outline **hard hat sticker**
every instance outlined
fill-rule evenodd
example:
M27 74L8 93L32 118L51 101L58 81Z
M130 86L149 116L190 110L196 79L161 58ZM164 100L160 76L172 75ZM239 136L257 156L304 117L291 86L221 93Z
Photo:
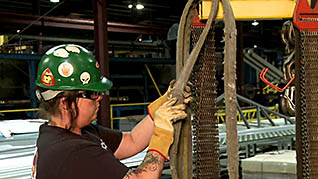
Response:
M67 51L76 53L80 53L80 49L78 47L70 45L71 46L67 46L66 49Z
M48 55L52 54L55 50L63 46L64 45L60 45L55 47L54 47L48 50L45 54Z
M97 60L96 63L96 68L99 69L100 67L100 66Z
M90 80L90 74L88 72L84 72L80 75L80 79L83 85L88 84Z
M73 66L69 63L67 62L63 62L65 63L61 63L58 68L58 71L60 75L64 77L68 77L72 75L74 70Z
M69 57L69 53L64 49L59 49L55 51L54 51L53 55L57 57L60 57L65 58Z
M50 70L51 69L46 68L48 69L44 70L41 76L41 83L45 86L54 86L55 84L55 80L53 75Z

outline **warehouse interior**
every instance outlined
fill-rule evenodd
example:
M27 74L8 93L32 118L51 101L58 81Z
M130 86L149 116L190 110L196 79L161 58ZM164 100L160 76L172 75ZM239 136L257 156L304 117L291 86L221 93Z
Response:
M107 1L108 39L108 54L111 59L109 68L114 82L114 88L110 92L112 97L119 97L124 100L126 95L133 102L146 102L155 99L158 95L149 77L147 81L150 95L144 95L140 88L145 80L139 79L137 84L128 78L145 76L146 70L142 63L149 63L158 86L162 92L166 89L169 81L175 77L174 67L177 26L181 16L186 1L171 2L167 1L145 1L146 8L139 10L135 8L128 9L129 1ZM48 49L55 45L66 43L76 43L94 51L93 11L91 2L85 1L68 0L61 3L54 3L47 1L2 1L1 11L1 29L2 39L1 54L41 55ZM280 37L280 33L284 19L276 20L259 20L257 25L253 25L254 20L238 21L240 44L240 49L254 48L271 63L278 67L282 65L282 60L284 56L284 45ZM6 60L1 63L3 69L1 73L3 84L1 91L1 102L16 100L16 104L27 100L29 83L23 83L28 81L28 69L27 62L22 60ZM244 69L244 64L241 64L238 80L239 84L238 89L242 95L249 94L255 99L256 89L260 92L261 84L257 84L256 75L243 75L253 73L253 69ZM216 30L216 45L217 51L221 57L224 44L221 33L224 26L223 21L216 21ZM122 94L115 90L121 88L125 91L130 87L135 89L138 94ZM128 67L122 63L131 62L131 59L142 60L133 64L137 69ZM218 88L220 95L223 91L221 83ZM218 67L220 79L222 74ZM253 93L248 87L255 89ZM219 66L223 63L219 60ZM136 84L128 84L132 81Z
M0 178L10 178L29 177L29 171L32 166L24 163L15 163L23 157L32 161L38 128L44 121L37 118L36 113L38 105L34 92L35 87L36 69L42 55L51 47L62 44L75 44L83 46L95 54L96 50L96 36L94 28L94 20L98 15L93 7L98 0L61 0L55 3L48 0L0 0L0 123ZM250 18L236 20L237 43L236 58L236 80L236 88L239 114L237 120L240 167L239 178L296 178L296 144L295 109L291 107L286 107L284 95L294 96L294 82L287 92L280 92L270 87L259 78L263 68L270 68L266 78L281 88L286 85L283 75L284 62L288 57L286 45L282 38L283 25L293 17L267 18ZM109 91L109 120L106 126L123 131L130 130L148 113L147 105L162 95L167 89L171 80L176 79L176 47L179 21L187 1L183 0L174 1L168 0L105 0L106 6L105 12L107 21L106 42L108 51L104 53L108 60L109 78L113 83L113 87ZM229 178L226 148L226 117L224 99L224 25L223 19L216 19L214 26L214 33L216 64L216 119L218 123L219 137L220 178ZM132 168L136 167L145 154L143 153L130 160L125 159L126 165ZM161 178L171 178L168 162ZM294 100L292 96L288 104L294 105ZM143 8L137 9L137 4L142 4ZM200 23L206 23L207 19L201 19Z

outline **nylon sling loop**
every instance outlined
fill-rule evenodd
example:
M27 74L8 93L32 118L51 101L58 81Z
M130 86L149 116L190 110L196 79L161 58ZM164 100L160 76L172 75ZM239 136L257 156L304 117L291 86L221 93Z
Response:
M194 65L205 40L213 22L214 22L216 17L219 1L214 1L211 5L211 10L207 24L204 29L200 36L199 40L189 55L190 39L190 26L195 13L195 9L199 1L189 0L186 5L180 20L178 32L177 47L177 78L175 86L172 90L171 94L178 99L177 104L179 104L184 100L182 95L185 84L188 80ZM179 141L181 130L182 122L178 122L174 123L174 128L175 132L174 137L174 141L169 151L170 163L171 174L173 179L177 179L182 176L179 174L189 171L177 171L178 168L184 168L180 165L182 165L178 159L178 155ZM188 158L188 164L191 166L192 158L190 163ZM191 174L188 174L188 177L191 178Z
M171 93L172 97L176 97L178 99L177 104L179 104L184 100L182 95L185 84L188 80L201 48L205 40L212 23L215 19L217 12L218 5L218 1L212 2L212 10L209 15L209 19L196 45L193 49L189 56L190 26L195 13L195 9L199 1L189 0L186 5L184 10L179 24L177 44L177 78L176 83ZM169 152L171 173L173 179L178 179L183 171L179 171L179 177L178 174L177 169L180 168L180 162L178 162L177 158L179 143L180 134L181 130L182 122L176 122L174 125L175 132L174 137L174 141L171 147ZM188 176L192 177L190 173Z
M189 55L190 24L195 13L195 8L199 1L190 0L186 5L181 18L178 32L177 51L177 80L175 86L172 91L172 96L177 98L179 103L184 100L182 94L185 84L188 80L193 67L207 35L212 23L215 19L218 9L219 1L213 1L211 4L211 9L207 23L197 43ZM236 33L234 16L228 0L223 2L224 10L224 20L226 25L225 30L225 60L229 62L225 64L225 70L229 73L225 73L226 95L225 94L227 108L231 107L233 102L235 106L230 112L235 112L235 125L230 125L229 130L237 136L236 126L236 102L235 73ZM172 178L176 179L180 177L180 173L184 173L185 171L176 172L178 168L184 168L177 165L181 165L180 161L177 156L178 155L179 141L182 122L178 122L174 124L175 131L174 142L171 147L169 153ZM237 165L238 161L232 161L236 158L231 157L229 162L233 164L229 172L235 174L230 174L230 176L238 176L238 169ZM233 140L229 140L234 146L235 151L231 154L237 158L238 149L235 144L237 141L237 137ZM187 174L190 179L192 174ZM230 124L233 124L233 120L230 120ZM233 137L233 135L228 135L229 137ZM232 119L231 116L228 117Z
M229 0L222 0L222 2L224 13L224 21L225 25L224 32L225 39L224 58L224 83L225 97L226 117L226 142L227 146L228 166L229 179L239 179L239 166L238 149L239 149L238 145L237 122L237 109L236 86L236 38L237 34L234 15Z

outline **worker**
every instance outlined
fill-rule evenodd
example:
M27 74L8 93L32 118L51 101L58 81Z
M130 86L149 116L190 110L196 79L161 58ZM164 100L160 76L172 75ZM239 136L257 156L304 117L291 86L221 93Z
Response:
M149 114L130 132L121 132L90 123L96 119L100 104L104 94L112 87L112 82L105 77L101 76L99 64L88 50L78 45L70 44L65 44L54 47L47 51L40 61L38 68L38 72L36 82L37 87L36 94L40 102L40 109L38 113L39 118L48 119L48 122L40 126L37 142L37 150L34 156L32 174L32 178L45 179L64 179L81 178L85 179L106 178L116 179L127 178L159 178L163 169L164 162L168 160L168 150L173 141L174 130L172 122L186 118L187 115L185 111L186 105L191 99L189 88L184 89L184 104L175 105L177 100L169 95L172 87L172 83L166 93L148 106ZM132 170L125 166L120 160L130 157L144 150L149 145L147 153L143 161L137 169Z

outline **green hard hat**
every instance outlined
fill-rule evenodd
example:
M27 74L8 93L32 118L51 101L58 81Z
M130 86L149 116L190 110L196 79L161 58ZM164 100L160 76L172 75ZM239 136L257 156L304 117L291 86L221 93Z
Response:
M102 76L99 68L99 64L94 57L91 52L84 48L78 45L70 44L66 44L64 45L60 45L49 49L41 59L39 64L38 69L36 84L38 86L46 89L63 91L70 90L88 90L92 91L101 92L109 90L112 86L112 82L105 77Z

